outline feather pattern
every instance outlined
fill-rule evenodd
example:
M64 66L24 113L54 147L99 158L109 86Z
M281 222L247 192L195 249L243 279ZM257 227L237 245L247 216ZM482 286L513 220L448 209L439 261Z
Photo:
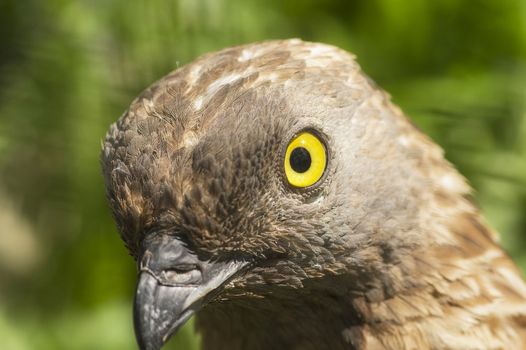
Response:
M526 349L526 286L516 266L498 244L497 234L490 228L470 199L471 189L462 176L444 159L443 150L417 129L390 100L388 95L363 74L352 55L332 46L293 39L252 44L208 54L171 73L143 92L107 133L102 158L107 195L124 242L134 257L140 259L142 240L152 232L163 230L185 237L197 251L212 260L248 258L256 262L251 270L233 280L200 313L198 322L206 349L454 349ZM280 165L283 145L294 133L307 127L325 134L330 155L328 172L322 184L306 192L293 191L284 184Z

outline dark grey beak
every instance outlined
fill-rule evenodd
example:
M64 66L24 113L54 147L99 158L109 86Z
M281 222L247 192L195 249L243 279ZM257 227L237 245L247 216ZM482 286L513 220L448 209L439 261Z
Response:
M134 324L138 345L141 350L159 350L166 341L197 311L207 302L215 297L226 283L234 276L242 271L244 267L248 266L248 262L240 261L219 263L201 260L178 239L167 235L162 235L150 240L146 245L140 265L139 278L136 293L134 309Z

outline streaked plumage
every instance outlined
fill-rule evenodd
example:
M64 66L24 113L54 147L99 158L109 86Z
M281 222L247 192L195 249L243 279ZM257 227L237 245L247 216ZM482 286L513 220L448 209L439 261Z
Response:
M198 325L207 349L526 349L526 286L516 266L497 243L496 237L469 198L470 186L444 158L442 150L418 130L361 71L353 56L332 46L295 40L251 44L208 54L166 76L142 93L107 133L102 158L108 196L120 233L132 255L139 261L146 288L185 291L187 275L198 276L191 288L212 279L206 293L178 306L177 312L154 306L142 309L143 294L138 295L136 326L142 348L157 349L161 341L142 338L159 322L157 313L178 314L188 308L198 312ZM305 191L289 187L283 177L283 148L292 137L305 128L316 130L325 138L329 156L326 173L318 185ZM185 246L166 250L178 252L172 265L156 261L171 239ZM176 271L170 278L175 287L162 279L164 271ZM167 326L158 336L168 337L175 330ZM215 276L224 271L224 277L205 277L210 265ZM193 257L181 266L181 261L188 254Z

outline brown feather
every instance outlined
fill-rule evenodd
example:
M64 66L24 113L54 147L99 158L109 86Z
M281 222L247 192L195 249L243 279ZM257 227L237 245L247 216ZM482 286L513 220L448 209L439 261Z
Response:
M245 45L206 55L173 72L143 92L107 134L102 158L108 198L122 236L132 255L139 258L141 241L152 232L166 230L189 241L199 254L212 259L252 259L258 263L245 274L234 279L198 316L205 349L465 349L526 349L526 286L516 266L500 247L493 233L469 198L471 190L461 175L445 160L441 149L412 125L400 110L361 71L352 55L328 45L288 40ZM326 177L318 187L303 192L290 189L282 180L282 145L304 127L314 128L326 135L330 158Z

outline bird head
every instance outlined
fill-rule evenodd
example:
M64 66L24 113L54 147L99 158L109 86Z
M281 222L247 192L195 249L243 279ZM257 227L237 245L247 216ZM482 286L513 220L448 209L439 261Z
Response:
M135 328L142 349L158 349L191 315L207 305L290 295L314 281L346 275L355 291L366 291L377 285L397 285L391 279L415 268L415 261L405 258L446 237L437 220L429 219L444 210L442 203L455 201L469 190L460 176L443 160L442 151L416 129L360 69L351 54L331 46L289 39L242 46L206 55L171 73L144 91L117 122L111 126L104 143L102 162L108 198L121 235L132 256L137 260L139 275L135 304ZM279 288L288 292L276 293Z

